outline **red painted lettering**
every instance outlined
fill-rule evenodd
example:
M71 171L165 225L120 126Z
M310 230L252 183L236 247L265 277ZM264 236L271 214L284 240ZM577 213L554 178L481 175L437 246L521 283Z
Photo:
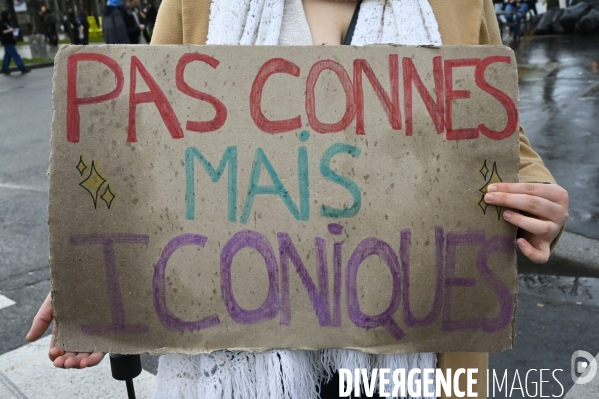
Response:
M356 134L361 135L365 135L364 120L364 97L362 83L362 73L364 73L372 86L387 115L392 128L395 130L400 130L402 126L399 96L399 78L398 57L395 53L389 56L389 69L391 89L391 99L388 95L377 78L370 64L364 59L356 59L354 62L354 93L356 112Z
M405 57L402 59L404 86L404 98L406 117L406 136L412 136L413 132L413 120L412 116L413 112L412 89L412 85L415 86L423 101L426 108L434 123L437 133L440 134L444 132L444 110L445 106L443 101L444 95L442 57L438 56L433 58L433 69L436 97L436 102L425 86L417 71L412 59Z
M306 112L310 126L318 133L329 133L340 132L346 129L353 120L355 116L355 105L353 93L353 85L350 77L342 65L335 61L331 60L322 60L315 63L312 67L307 78L306 85ZM342 85L346 98L346 110L343 116L339 122L330 124L320 122L317 117L316 113L315 94L315 87L321 73L326 70L331 70L337 75Z
M67 127L67 141L74 143L79 142L80 136L80 121L79 106L87 104L95 104L110 100L119 96L122 91L124 84L124 78L122 70L117 62L107 56L101 54L85 53L78 53L69 56L67 63ZM82 61L99 62L105 65L114 73L116 86L114 90L106 94L98 96L81 98L77 97L77 73L78 63Z
M458 99L466 99L470 98L470 91L464 90L453 90L453 68L460 67L475 67L479 64L479 59L456 59L454 60L445 60L444 71L445 69L445 108L446 114L445 118L446 124L446 136L447 140L458 140L473 139L478 137L478 127L458 129L453 129L452 112L453 100Z
M266 118L261 109L262 92L265 84L271 75L278 73L283 73L298 77L300 74L300 68L295 64L287 60L280 58L275 58L267 61L260 69L253 82L250 97L250 108L251 116L256 126L261 130L267 133L282 133L301 128L302 124L300 115L293 118L284 120L272 121Z
M216 98L208 94L195 89L188 85L184 78L185 67L190 63L196 61L204 62L214 69L219 65L219 61L214 58L207 55L196 53L189 53L183 55L179 61L176 68L176 85L179 91L193 98L210 103L215 108L215 117L209 121L187 121L186 126L186 130L202 133L215 131L221 128L225 123L227 116L227 110L224 104Z
M169 132L174 139L183 138L184 136L175 113L170 103L154 79L136 56L131 56L130 83L129 110L128 137L127 142L137 142L136 127L136 109L138 104L154 102ZM150 90L142 93L136 93L136 83L137 72L138 72Z
M512 100L506 93L490 85L485 79L484 75L488 66L497 62L510 64L510 57L504 56L493 56L482 59L478 64L475 71L475 80L477 85L483 90L496 98L507 111L507 122L505 128L501 131L495 131L490 129L481 123L478 128L483 135L494 140L501 140L510 137L516 131L518 124L518 112L516 104Z

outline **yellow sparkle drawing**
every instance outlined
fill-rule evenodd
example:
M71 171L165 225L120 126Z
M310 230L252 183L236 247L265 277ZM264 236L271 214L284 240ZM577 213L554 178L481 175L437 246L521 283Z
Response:
M477 203L482 210L484 215L486 215L488 208L494 206L497 213L498 220L502 219L501 218L501 209L503 208L493 205L489 205L484 201L484 197L487 192L487 187L490 185L501 182L503 181L499 175L496 162L493 162L490 175L484 186L479 189L482 194L480 201ZM483 176L486 180L489 173L489 170L487 166L487 161L485 160L480 172Z
M97 200L99 191L102 186L106 181L98 172L95 166L94 161L92 161L90 173L86 179L78 184L82 187L88 191L92 197L95 209L97 206Z

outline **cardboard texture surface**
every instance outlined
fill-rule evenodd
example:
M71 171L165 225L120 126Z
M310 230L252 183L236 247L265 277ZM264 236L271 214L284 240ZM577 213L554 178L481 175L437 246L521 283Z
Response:
M513 345L517 282L514 228L500 218L499 210L481 201L485 186L496 181L517 182L519 160L517 71L512 51L503 47L458 47L426 48L388 46L338 47L63 46L56 58L51 149L49 218L53 304L58 325L57 345L65 350L127 353L204 352L222 349L264 350L271 348L354 348L373 353L436 351L500 351Z

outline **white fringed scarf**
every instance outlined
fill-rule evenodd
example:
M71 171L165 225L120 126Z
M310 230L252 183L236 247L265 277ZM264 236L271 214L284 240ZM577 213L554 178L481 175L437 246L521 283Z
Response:
M172 354L160 356L159 362L154 399L319 399L319 383L331 380L332 375L341 368L370 370L375 369L406 370L405 376L412 368L427 369L436 369L436 353L370 355L359 351L340 349L328 349L318 351L296 350L271 350L259 353L222 351L196 355ZM434 383L429 386L429 392L436 392ZM374 391L378 390L378 377L374 381ZM387 388L388 393L393 389Z
M385 368L389 369L436 368L436 353L372 355L352 350L328 349L316 351L296 350L271 350L260 353L219 351L208 354L193 355L173 354L162 356L159 362L154 399L319 399L319 384L330 379L339 368L362 369ZM436 18L427 0L363 0L353 38L352 45L382 44L427 45L442 45ZM279 45L285 5L303 14L302 0L213 0L211 11L207 44L252 45ZM305 23L305 15L301 15L300 23ZM303 31L310 33L305 25ZM429 389L434 392L434 385Z
M363 0L353 38L352 45L384 44L433 45L438 46L442 44L437 22L432 9L427 0ZM213 0L211 7L207 44L232 45L278 45L285 6L285 0Z

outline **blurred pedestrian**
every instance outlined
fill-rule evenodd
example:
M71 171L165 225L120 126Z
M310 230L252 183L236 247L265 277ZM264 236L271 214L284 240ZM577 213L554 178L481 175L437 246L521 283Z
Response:
M503 11L505 7L505 3L504 0L493 0L494 8L496 13L504 12Z
M42 5L39 10L38 15L39 16L38 21L40 23L36 23L36 25L40 24L37 28L38 33L45 34L46 34L46 25L44 19L45 14L47 11L47 7L44 5Z
M145 29L143 32L145 38L148 43L150 43L152 34L156 20L157 16L157 10L151 2L144 8L143 16L145 21Z
M138 7L139 3L139 0L125 0L125 8L124 19L128 34L130 43L133 44L140 44L140 37L145 28L145 22L139 13Z
M520 21L524 18L527 12L530 8L528 2L519 0L509 0L505 7L506 14L505 17L508 22L513 24L512 29L512 33L515 39L518 36L519 32Z
M2 11L0 14L0 41L4 48L4 56L2 66L2 73L9 75L10 73L9 66L11 58L12 58L17 66L21 71L22 75L31 71L26 67L16 49L16 40L15 38L18 34L18 29L12 28L10 24L11 15L9 11Z
M55 15L53 11L45 6L42 6L43 11L40 15L43 20L43 22L45 29L45 33L51 46L58 46L58 37L56 27L57 20Z
M121 4L121 0L108 0L106 6L103 11L103 15L102 26L104 39L106 44L130 44L130 41L124 19L124 15L127 11L122 10Z
M503 26L508 22L505 16L505 8L506 4L504 0L493 0L494 7L496 15L500 25L500 31L503 32Z
M536 5L538 1L536 0L527 0L526 2L528 5L530 11L536 15L538 15L537 8L536 10Z
M87 19L87 13L83 10L82 9L79 13L78 19L79 25L79 34L80 44L83 45L88 45L89 43L89 22Z
M72 44L76 45L80 44L79 33L79 22L72 8L69 8L63 19L63 25L65 32L69 37Z

